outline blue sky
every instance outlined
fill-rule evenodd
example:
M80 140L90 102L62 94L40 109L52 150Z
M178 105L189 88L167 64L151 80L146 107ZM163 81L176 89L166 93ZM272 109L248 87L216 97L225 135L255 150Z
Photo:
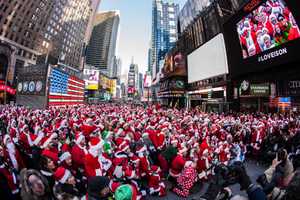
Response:
M133 55L134 57L134 62L139 65L139 70L144 73L146 69L147 65L147 53L150 46L151 32L151 17L152 0L101 0L100 7L98 8L98 12L102 11L113 10L120 10L120 24L119 39L117 51L117 55L122 58L122 72L123 74L127 72ZM186 1L187 0L164 0L166 1L179 3L181 9Z

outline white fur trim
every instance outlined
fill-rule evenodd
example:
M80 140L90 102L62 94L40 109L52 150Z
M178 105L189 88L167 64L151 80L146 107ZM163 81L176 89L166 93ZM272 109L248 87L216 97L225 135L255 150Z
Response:
M55 133L53 133L44 143L42 146L42 148L45 148L49 145L53 138L57 137L59 136Z
M96 169L95 172L96 172L96 176L102 176L102 170L100 169Z
M85 136L82 134L80 134L75 142L78 146L84 138L85 140Z
M114 170L113 175L114 175L118 178L121 178L123 174L122 166L116 166Z
M63 184L68 180L68 178L72 177L71 176L71 172L69 170L65 169L65 173L63 177L58 181Z
M68 152L64 152L59 158L60 162L62 162L68 158L69 157L71 157L71 154Z

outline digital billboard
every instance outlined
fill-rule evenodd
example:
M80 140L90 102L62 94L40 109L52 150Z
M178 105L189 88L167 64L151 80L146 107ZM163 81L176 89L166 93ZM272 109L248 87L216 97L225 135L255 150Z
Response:
M180 52L174 52L176 53L170 52L172 53L167 54L165 58L163 67L162 71L163 77L180 76L186 76L186 56Z
M265 51L281 45L285 43L300 38L300 33L299 28L292 13L289 9L286 4L283 0L268 0L263 3L253 10L247 15L240 20L237 24L237 32L239 36L240 43L243 57L245 59L251 56L253 56Z
M84 69L84 77L85 85L85 89L90 90L98 90L99 82L99 80L100 76L99 78L100 73L99 70L89 69Z
M227 59L224 40L223 34L219 34L190 54L188 56L188 83L192 83L198 81L214 77L220 75L228 73L228 68Z
M292 68L294 63L298 62L300 59L299 55L300 37L299 26L300 22L299 1L295 0L250 0L247 4L227 21L226 22L223 27L230 74L231 78L235 78L253 73L263 72L267 70L273 70L272 68L277 67L277 69L281 70L280 66L283 66ZM263 73L264 76L274 78L275 71L271 73Z

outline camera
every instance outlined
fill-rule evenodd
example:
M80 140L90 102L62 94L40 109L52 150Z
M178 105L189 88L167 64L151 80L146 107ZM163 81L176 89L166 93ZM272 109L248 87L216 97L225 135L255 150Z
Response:
M241 168L245 168L244 167L242 162L235 162L232 164L227 166L223 164L217 165L214 169L215 176L217 180L215 180L219 183L222 183L222 186L225 187L238 183L239 179L239 173Z

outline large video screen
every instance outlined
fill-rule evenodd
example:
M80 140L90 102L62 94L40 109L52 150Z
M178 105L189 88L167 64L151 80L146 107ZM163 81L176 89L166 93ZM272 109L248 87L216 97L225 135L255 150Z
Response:
M244 59L281 45L290 41L300 38L300 33L299 28L293 15L289 9L284 1L280 0L267 0L241 20L237 24L237 30Z
M226 52L224 39L223 34L219 34L190 54L188 56L188 83L192 83L221 75L228 73L228 69L227 56Z

